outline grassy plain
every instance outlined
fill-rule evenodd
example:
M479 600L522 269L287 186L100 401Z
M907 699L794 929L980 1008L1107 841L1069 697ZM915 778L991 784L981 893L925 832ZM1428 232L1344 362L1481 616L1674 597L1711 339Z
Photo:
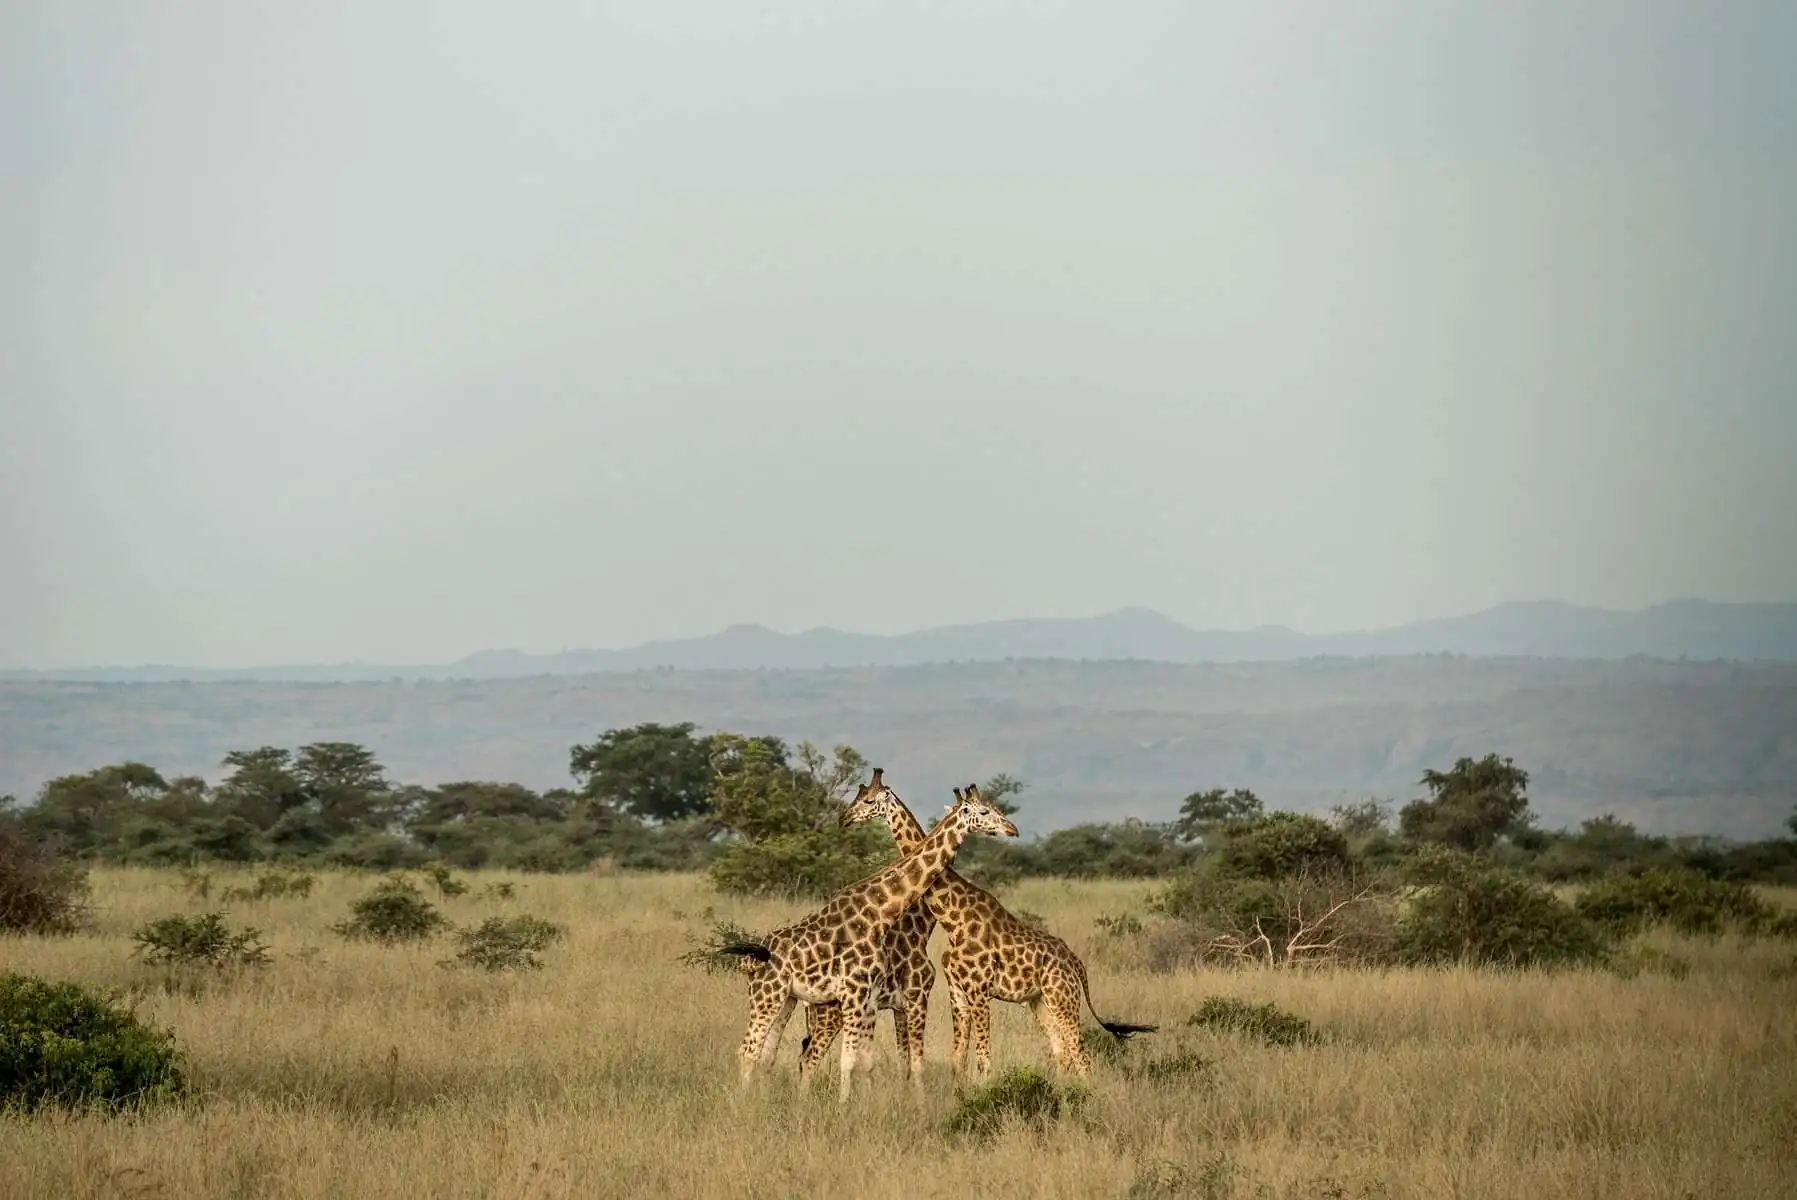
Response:
M1203 1070L1157 1083L1100 1063L1086 1109L1041 1137L1019 1128L987 1144L960 1143L939 1132L955 1101L948 1077L949 1012L940 982L931 1005L926 1096L906 1094L883 1014L872 1087L841 1112L830 1079L802 1095L795 1072L800 1016L789 1029L776 1076L736 1099L733 1053L747 1013L741 980L702 974L675 961L714 916L768 929L803 907L722 899L695 876L517 876L513 900L447 899L452 920L527 911L570 926L540 972L501 977L440 968L448 943L392 950L343 942L327 929L373 881L367 875L324 874L310 897L237 904L230 919L262 928L276 962L250 977L172 992L130 957L129 931L153 916L200 909L171 871L96 871L97 930L69 940L0 939L0 967L137 990L139 1011L183 1040L204 1102L138 1119L0 1118L0 1197L207 1197L1014 1196L1530 1197L1789 1197L1797 1172L1797 966L1789 944L1659 941L1692 966L1688 974L1512 974L1469 970L1281 973L1205 970L1151 974L1130 945L1096 931L1093 917L1141 908L1145 884L1031 882L1006 893L1011 907L1036 912L1086 956L1103 1015L1163 1024L1127 1052L1145 1061L1188 1048L1213 1061ZM1274 1048L1184 1025L1209 995L1273 1001L1314 1021L1329 1037L1323 1046ZM993 1026L997 1066L1043 1062L1041 1039L1023 1009L998 1005ZM501 875L470 874L475 890Z

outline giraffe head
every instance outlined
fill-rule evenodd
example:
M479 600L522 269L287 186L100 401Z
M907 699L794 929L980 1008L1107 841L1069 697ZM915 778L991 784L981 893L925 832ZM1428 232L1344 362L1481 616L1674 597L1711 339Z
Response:
M860 786L855 797L843 809L839 815L840 824L845 827L866 822L887 815L888 805L898 802L898 797L883 781L883 768L874 768L871 781Z
M1019 830L998 807L981 796L976 785L970 783L963 789L954 789L956 803L947 806L943 820L959 820L970 833L981 833L997 836L1017 837Z

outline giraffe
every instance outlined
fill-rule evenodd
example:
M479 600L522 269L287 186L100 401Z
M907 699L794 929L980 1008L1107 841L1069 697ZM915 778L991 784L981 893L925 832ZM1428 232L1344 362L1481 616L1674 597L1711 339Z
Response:
M928 998L937 972L927 950L936 921L922 901L913 904L887 934L883 949L881 974L874 993L874 1011L887 1010L893 1012L895 1041L904 1070L915 1087L923 1087L923 1057ZM805 1033L801 1044L800 1079L808 1079L827 1053L842 1025L841 1009L838 1003L805 1004ZM874 769L871 782L860 785L854 803L885 789L882 768ZM754 958L740 958L742 973L754 978L772 968Z
M848 1101L855 1073L869 1070L875 994L881 984L886 937L905 914L943 874L967 837L975 833L1015 837L1018 829L1003 813L976 795L958 796L933 829L901 860L835 894L817 913L767 935L760 943L737 943L723 947L724 952L754 958L771 968L750 976L750 1022L737 1052L742 1084L747 1086L757 1069L773 1062L782 1031L800 1000L825 1012L833 1002L843 1030L839 1100Z
M875 990L875 1010L891 1010L894 1018L894 1034L903 1067L914 1087L922 1088L927 1003L936 973L927 949L936 921L920 900L907 909L887 935L883 947L881 979ZM842 1024L841 1005L807 1005L805 1014L806 1032L801 1043L800 1078L806 1079L824 1057ZM887 790L883 780L883 769L875 768L870 782L859 787L854 803Z
M1091 1003L1085 966L1064 940L1023 923L990 894L949 869L925 895L925 903L949 939L941 964L949 987L954 1026L952 1066L958 1084L964 1077L970 1048L980 1077L990 1069L989 1000L1027 1004L1046 1038L1056 1072L1084 1078L1091 1074L1091 1058L1080 1036L1081 999L1105 1030L1121 1040L1135 1033L1156 1031L1157 1026L1105 1021ZM881 817L887 821L901 854L913 853L926 836L919 822L894 792L887 788L877 793L862 792L844 808L840 818L845 826ZM840 1018L826 1009L816 1011L817 1039L831 1037ZM985 803L974 783L954 790L958 802Z

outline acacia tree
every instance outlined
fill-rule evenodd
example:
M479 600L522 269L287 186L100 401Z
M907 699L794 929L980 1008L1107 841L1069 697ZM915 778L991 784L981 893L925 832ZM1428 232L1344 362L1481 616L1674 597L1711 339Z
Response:
M1264 815L1264 804L1251 790L1239 788L1229 789L1216 788L1208 791L1191 793L1182 802L1179 815L1173 824L1174 833L1182 842L1204 841L1226 826L1256 819Z
M1430 798L1414 800L1400 811L1400 829L1405 837L1418 842L1433 842L1471 853L1488 849L1501 837L1512 837L1527 829L1532 820L1526 795L1529 774L1510 759L1493 753L1477 760L1462 756L1448 772L1425 770L1421 782L1430 791Z
M981 796L1007 816L1014 815L1019 809L1019 803L1010 801L1009 797L1020 795L1026 786L1024 782L1003 771L994 775L980 786Z
M261 830L271 827L288 812L306 804L308 797L302 782L294 772L291 751L280 747L264 746L255 749L231 751L224 756L221 764L232 769L215 791L215 801Z

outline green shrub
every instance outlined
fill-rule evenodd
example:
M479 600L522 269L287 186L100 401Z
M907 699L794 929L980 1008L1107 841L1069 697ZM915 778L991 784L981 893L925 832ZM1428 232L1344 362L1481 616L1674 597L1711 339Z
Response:
M945 1122L944 1129L951 1136L963 1136L981 1140L990 1139L1014 1122L1039 1133L1081 1107L1086 1099L1085 1091L1077 1087L1060 1088L1033 1067L1014 1067L989 1084L963 1096Z
M1216 855L1217 868L1224 873L1258 879L1271 879L1306 871L1338 872L1347 869L1350 859L1348 844L1342 832L1322 819L1303 814L1279 811L1223 825Z
M467 885L455 877L450 869L442 864L433 864L425 867L425 872L434 882L439 892L440 900L463 895L469 890Z
M514 969L539 969L543 964L536 954L564 936L566 932L564 926L533 916L521 915L512 917L489 917L477 926L458 931L456 937L460 947L454 959L445 961L444 965L468 965L491 971Z
M41 843L37 842L8 817L0 813L0 932L46 935L71 934L86 924L89 916L86 872L72 864L58 862Z
M1405 861L1402 871L1409 886L1401 896L1397 912L1397 932L1403 960L1418 964L1466 963L1518 967L1546 967L1601 962L1609 951L1609 940L1604 930L1542 885L1508 869L1496 867L1477 856L1427 844Z
M270 960L267 949L260 940L260 931L252 927L233 932L216 911L195 916L173 915L160 918L141 927L131 935L139 945L133 953L152 965L184 967L208 967L216 970L265 966Z
M31 1111L48 1105L111 1111L176 1099L188 1091L179 1051L171 1033L146 1026L129 1010L76 984L52 982L17 973L0 974L0 1109Z
M881 865L859 849L859 843L837 835L833 830L806 830L772 835L760 841L739 841L729 846L712 865L710 873L714 885L722 892L791 899L824 898L873 873Z
M332 930L345 938L376 941L387 944L428 939L446 925L447 921L410 881L396 875L387 878L370 893L352 904L350 918L331 926Z
M1255 1004L1233 998L1214 996L1206 999L1194 1015L1188 1020L1188 1024L1246 1036L1270 1046L1316 1045L1323 1040L1307 1019L1281 1009L1273 1003Z
M1619 937L1664 924L1686 935L1714 937L1732 929L1756 933L1777 918L1776 910L1745 884L1714 879L1690 868L1654 868L1636 875L1609 875L1584 891L1575 902L1576 911Z

